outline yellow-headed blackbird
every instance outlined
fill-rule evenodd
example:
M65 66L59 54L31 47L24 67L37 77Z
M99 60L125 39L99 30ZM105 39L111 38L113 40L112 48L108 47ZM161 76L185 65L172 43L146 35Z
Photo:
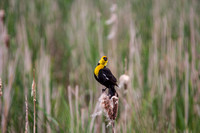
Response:
M105 56L103 56L99 61L94 71L94 76L95 78L98 82L106 87L105 89L102 89L102 91L105 91L107 87L109 89L108 93L110 96L110 98L115 95L116 91L114 87L119 85L117 85L117 80L112 73L107 67L106 69L106 66L108 62L108 58Z

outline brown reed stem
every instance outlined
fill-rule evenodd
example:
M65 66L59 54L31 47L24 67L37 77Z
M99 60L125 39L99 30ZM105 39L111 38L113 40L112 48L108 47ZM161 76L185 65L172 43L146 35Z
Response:
M35 118L35 111L36 113L35 108L36 101L34 101L34 133L35 133L36 129L35 124L36 119Z

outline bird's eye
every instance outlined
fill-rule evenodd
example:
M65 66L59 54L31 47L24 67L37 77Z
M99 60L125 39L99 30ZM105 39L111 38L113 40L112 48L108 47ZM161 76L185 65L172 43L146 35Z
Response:
M107 57L102 58L106 61L107 61Z

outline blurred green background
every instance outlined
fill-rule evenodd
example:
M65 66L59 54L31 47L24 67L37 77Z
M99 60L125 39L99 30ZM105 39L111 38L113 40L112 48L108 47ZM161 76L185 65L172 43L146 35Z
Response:
M106 128L107 122L104 116L99 116L95 119L91 117L103 87L98 84L93 77L93 71L98 61L102 55L107 55L109 60L108 65L120 83L119 77L124 74L128 75L130 79L127 90L123 88L117 90L120 95L118 116L115 124L117 132L149 132L191 132L196 133L200 132L200 29L200 1L196 0L129 0L127 1L115 0L24 0L0 0L0 7L5 13L5 21L0 20L0 77L2 81L2 89L3 95L1 96L0 107L1 132L25 132L26 114L25 97L28 96L28 132L33 132L33 97L31 97L31 90L33 78L33 69L35 69L37 101L36 104L36 129L37 133L46 132L111 132L110 127Z

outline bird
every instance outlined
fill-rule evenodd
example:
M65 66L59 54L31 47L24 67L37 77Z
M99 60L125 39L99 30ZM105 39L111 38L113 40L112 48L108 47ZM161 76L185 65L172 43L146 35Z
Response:
M117 81L117 80L110 70L110 69L106 67L106 66L108 62L108 57L106 56L102 56L102 57L99 61L95 69L94 70L94 76L95 78L98 82L106 87L107 88L103 89L102 90L103 93L108 87L108 94L111 99L115 94L116 93L118 95L116 92L115 87L116 86L118 86Z

